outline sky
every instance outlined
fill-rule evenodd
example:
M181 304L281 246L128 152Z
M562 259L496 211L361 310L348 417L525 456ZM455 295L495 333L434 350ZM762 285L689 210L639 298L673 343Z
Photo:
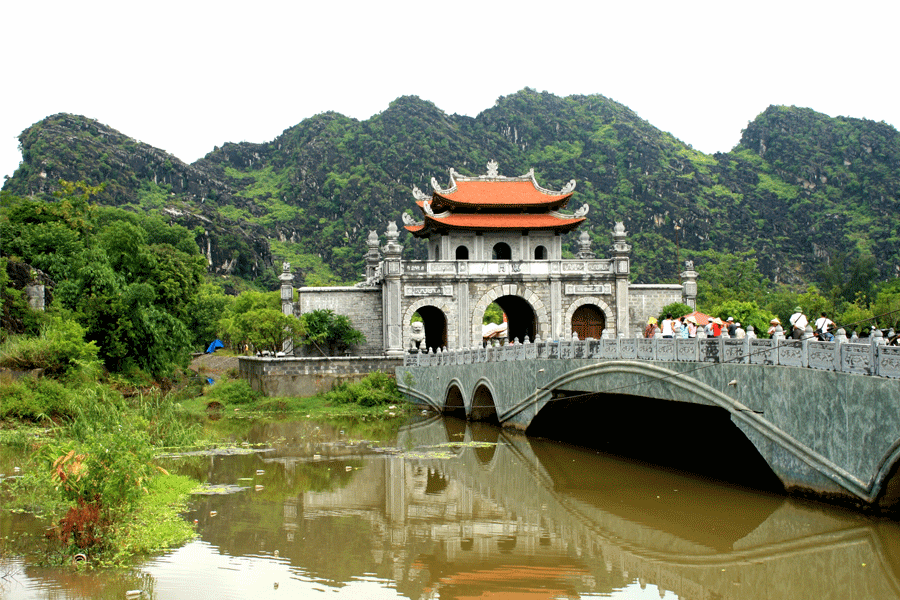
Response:
M598 0L413 2L244 0L131 2L98 0L28 2L13 0L0 7L0 63L3 86L0 107L0 175L11 176L21 159L16 136L35 122L60 112L84 115L190 163L226 142L266 142L309 116L332 110L362 121L384 110L397 96L416 95L448 113L476 116L499 99L527 87L557 95L601 94L629 107L649 123L706 153L731 150L739 141L742 129L771 104L807 107L828 115L865 118L900 126L900 47L897 43L900 3L895 0L842 2L827 0L684 1Z

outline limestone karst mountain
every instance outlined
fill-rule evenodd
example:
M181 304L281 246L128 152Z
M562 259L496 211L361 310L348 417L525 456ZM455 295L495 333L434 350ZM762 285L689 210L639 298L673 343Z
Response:
M707 156L643 120L626 107L600 95L560 97L527 89L502 98L476 117L448 115L433 104L415 97L400 97L382 112L363 122L334 113L319 114L289 128L271 142L226 144L190 165L96 121L68 114L53 115L25 130L20 137L24 161L2 189L18 196L53 192L59 179L107 183L99 202L164 214L171 220L194 229L213 272L272 279L284 258L299 268L308 284L325 284L359 279L368 230L383 232L388 221L401 222L401 213L413 210L412 186L429 191L432 176L446 184L449 167L470 175L484 174L487 161L497 160L502 175L519 175L534 167L538 182L556 190L575 178L577 203L590 205L586 227L597 251L606 252L613 222L623 220L634 248L634 274L647 283L675 280L684 259L714 260L715 252L753 252L761 271L773 280L800 285L815 280L826 262L871 255L882 278L900 275L900 134L887 123L823 115L807 108L771 106L749 123L731 152ZM410 256L420 256L420 242L403 238Z

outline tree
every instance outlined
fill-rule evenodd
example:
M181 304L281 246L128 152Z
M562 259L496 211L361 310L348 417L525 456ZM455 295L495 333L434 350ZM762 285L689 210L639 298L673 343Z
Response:
M712 306L728 300L749 301L758 302L762 300L766 292L770 287L770 283L759 271L754 250L732 254L711 250L694 254L702 259L697 261L699 274L698 285L698 300L702 306Z
M239 315L237 322L245 337L256 350L268 350L274 353L282 350L286 341L290 341L294 344L298 343L305 330L302 321L291 315L286 315L279 310L267 308L258 308Z
M313 346L324 356L332 356L344 351L351 346L365 342L365 336L358 330L353 327L348 317L336 314L331 309L321 309L302 314L300 318L304 325L305 333L300 342L307 346Z
M758 336L764 336L768 329L770 321L776 316L769 311L759 308L755 302L748 302L733 300L728 300L716 306L711 314L724 320L730 317L734 318L735 322L741 323L742 328L746 331L751 325Z

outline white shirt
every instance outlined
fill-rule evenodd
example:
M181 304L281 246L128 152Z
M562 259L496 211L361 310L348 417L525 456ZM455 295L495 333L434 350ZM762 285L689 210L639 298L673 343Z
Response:
M673 320L669 319L665 319L662 323L662 336L674 336L673 324Z
M831 320L826 317L820 317L815 324L815 328L823 332L827 332L830 330L830 326L835 324Z
M790 318L790 322L793 326L804 330L808 323L807 319L803 313L794 313Z

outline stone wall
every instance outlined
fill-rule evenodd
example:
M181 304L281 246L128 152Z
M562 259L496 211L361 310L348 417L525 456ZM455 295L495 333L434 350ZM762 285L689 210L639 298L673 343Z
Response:
M299 288L299 297L297 315L321 309L329 309L340 315L344 315L349 318L353 326L365 335L366 343L355 348L355 354L362 356L380 356L384 353L382 296L380 287L367 288L349 287L332 287L310 288Z
M679 284L631 284L629 287L628 314L631 336L640 335L646 325L649 317L658 315L663 307L669 304L677 302L684 302L683 291L683 286Z
M333 357L311 358L289 357L274 358L264 357L243 357L239 358L239 371L241 378L247 379L253 389L269 397L306 397L330 391L336 383L358 381L373 371L381 371L392 374L396 368L402 365L402 358L368 357Z

